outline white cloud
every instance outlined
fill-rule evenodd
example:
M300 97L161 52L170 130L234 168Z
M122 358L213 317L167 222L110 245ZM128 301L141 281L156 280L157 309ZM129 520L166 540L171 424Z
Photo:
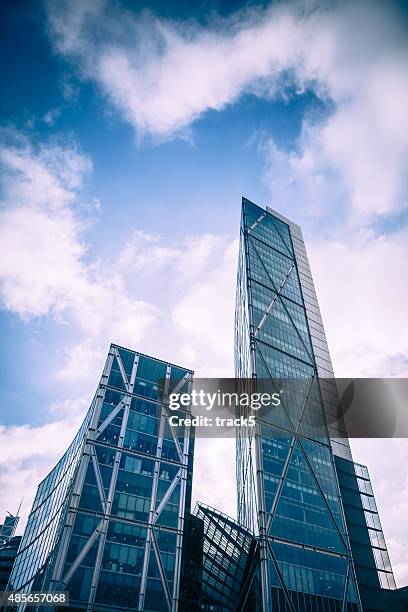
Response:
M126 283L131 287L136 277L143 290L155 304L159 305L161 314L159 322L144 341L143 350L160 357L192 368L198 376L233 375L233 322L237 251L237 241L210 234L187 236L180 242L168 244L159 236L153 236L136 229L125 244L116 264L124 271Z
M79 238L80 224L72 209L76 198L76 191L80 186L85 173L90 170L90 160L73 149L57 146L43 147L35 153L28 142L21 138L11 144L4 142L0 150L0 159L3 168L2 189L1 240L8 258L2 258L0 270L2 298L6 306L23 317L46 314L50 311L60 311L65 308L73 282L82 275L81 260L84 254L84 246Z
M352 441L352 450L358 461L368 466L370 476L391 561L398 588L408 584L408 566L406 552L408 537L408 528L406 520L408 513L408 478L406 470L395 468L407 465L408 457L408 441L397 439L357 439Z
M378 92L372 91L369 96L363 91L354 101L338 107L336 111L324 120L316 121L306 118L295 150L287 151L278 148L271 138L266 139L263 145L266 161L264 183L270 188L273 205L301 216L314 217L316 222L329 214L347 217L350 225L369 221L377 215L384 215L402 210L406 205L406 183L404 168L408 160L408 140L405 136L408 131L405 112L393 112L387 103L379 110L377 100ZM408 77L404 82L405 77L394 75L400 91L394 92L398 100L408 105ZM393 113L393 120L388 116Z
M0 489L2 493L2 512L6 509L11 513L16 512L21 499L23 499L20 515L22 519L17 531L22 531L30 511L36 490L39 483L55 465L71 442L84 416L86 409L86 400L82 398L68 398L62 402L58 402L50 407L51 422L41 426L22 425L16 426L0 426Z
M43 116L42 121L49 126L52 126L59 117L61 113L62 108L52 108Z
M311 265L327 333L329 345L332 349L336 375L347 377L408 376L407 363L400 359L400 370L396 371L396 357L406 354L408 345L408 330L404 323L408 293L408 284L406 278L406 264L408 237L407 229L390 235L376 236L370 233L366 236L351 234L349 239L327 241L319 240L311 241L309 251Z
M265 164L263 176L263 182L270 192L270 206L302 224L303 219L309 225L320 223L327 216L335 214L342 215L347 205L347 197L344 186L338 178L338 174L328 167L326 160L322 160L321 148L310 133L312 131L305 123L300 141L302 145L299 151L285 151L279 148L270 137L265 139L260 144L265 156ZM313 146L304 144L305 140L313 142ZM335 183L336 190L332 191Z
M91 161L71 145L44 145L37 150L26 140L15 136L11 143L6 137L0 152L3 169L2 182L2 209L0 223L0 239L7 258L2 258L0 266L0 288L3 305L27 321L34 317L50 315L61 322L69 320L81 330L85 340L68 349L67 360L58 373L59 377L85 379L94 371L110 340L135 346L157 317L157 308L130 294L119 271L107 274L98 263L87 261L85 244L83 238L85 223L81 211L89 209L89 203L84 200L81 191L84 179L91 169Z
M195 442L195 454L192 502L193 507L198 500L222 511L230 516L236 516L236 500L235 479L230 476L235 473L235 440L231 439L207 438L197 438Z
M185 360L196 365L198 376L233 376L233 348L234 344L233 327L233 316L235 305L235 293L237 250L237 242L235 241L225 247L216 251L219 256L218 262L208 270L195 270L196 276L190 283L189 287L182 295L172 312L172 320L178 337L182 339L180 349L185 356ZM202 256L198 248L198 257Z
M82 74L98 83L112 101L138 130L166 136L186 126L207 109L220 109L237 98L244 87L253 86L255 79L270 76L271 70L283 67L290 55L282 43L285 37L294 27L292 18L283 12L276 12L277 26L268 22L264 25L254 14L245 14L242 21L225 22L225 28L212 30L155 19L151 14L145 13L137 20L126 10L118 10L104 2L78 2L73 4L49 3L49 18L54 41L58 51L79 61ZM276 39L272 49L269 43L272 36ZM246 28L244 18L250 18Z
M134 127L139 137L148 133L165 139L179 133L207 110L220 110L233 103L246 91L259 96L292 95L287 86L289 77L294 90L310 89L334 107L329 119L317 122L298 156L290 160L294 171L303 172L304 163L318 164L313 185L321 193L322 172L333 171L342 175L349 205L359 214L387 212L398 202L404 182L404 172L408 157L407 131L408 81L406 66L408 51L403 26L390 5L361 1L317 4L294 2L272 4L269 8L239 11L227 18L214 18L207 27L155 18L150 12L137 16L112 4L101 2L48 3L51 33L56 49L76 63L83 78L92 80L101 88L112 103Z

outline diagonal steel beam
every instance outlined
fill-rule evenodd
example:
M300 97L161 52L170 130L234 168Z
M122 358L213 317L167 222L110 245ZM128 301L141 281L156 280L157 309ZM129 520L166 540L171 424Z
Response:
M331 517L334 525L341 539L345 549L349 551L349 549L343 535L338 526L335 518L329 504L323 491L308 457L304 447L302 443L301 437L296 433L296 438L298 441L304 455L309 468L317 487L320 492ZM259 350L260 354L272 379L271 373L261 351ZM295 431L294 425L291 418L289 414L287 414L289 421L292 423L293 431ZM315 374L313 374L314 379Z
M351 563L349 559L349 562L347 566L347 573L345 578L344 593L343 591L342 607L341 612L345 612L346 610L347 596L350 577L350 569Z
M106 502L106 510L102 525L101 536L99 542L95 563L87 605L87 612L93 612L94 608L94 602L97 589L107 535L112 506L120 464L129 414L131 398L131 396L127 394L122 422L117 445L111 477L108 495ZM132 370L131 379L134 380L138 364L139 356L135 354ZM128 384L128 391L131 393L132 387ZM121 359L118 363L121 363Z
M172 390L172 394L178 393L178 392L183 386L191 377L191 376L190 372L187 372L184 376L178 383L174 389Z
M162 403L160 417L159 428L157 438L158 438L154 467L149 514L143 563L140 582L138 606L138 610L143 610L145 601L148 575L148 571L151 549L153 542L153 518L156 508L156 502L161 460L164 435L164 430L166 418L164 407ZM165 393L168 388L171 372L169 364L166 369Z
M167 605L169 610L171 610L171 597L164 569L163 567L159 549L157 543L156 537L153 529L152 532L152 541L153 549L155 554L162 583L163 588L164 588Z
M295 548L299 548L305 550L317 552L325 555L328 557L333 557L345 560L348 564L349 558L346 550L344 553L334 552L330 550L316 546L309 545L301 543L294 542L280 537L273 536L269 536L269 539L273 542L286 545Z
M338 526L335 518L328 502L319 482L302 443L301 437L297 435L297 439L301 447L303 453L308 464L310 470L317 486L322 495L322 497L329 512L335 526L346 549L349 550L348 546L344 539L344 537ZM259 350L260 354L263 360L271 378L273 378L266 362L260 349ZM291 418L289 414L287 414L289 420L292 424L294 432L294 425Z
M344 536L339 527L326 497L317 477L314 470L306 451L303 445L301 438L299 436L298 440L302 450L307 463L317 486L322 495L324 501L327 509L332 519L334 525L339 535L346 550L349 551L349 548L346 541Z
M240 590L239 596L234 608L233 612L241 612L245 607L253 582L259 560L257 558L258 550L258 543L256 543L252 553L252 560L248 569L246 577L242 586Z
M164 389L163 407L167 418L167 423L169 427L170 431L178 453L180 461L182 461L182 450L177 436L172 425L171 424L169 418L170 417L168 405L168 400L170 381L170 375L166 377ZM172 392L173 393L177 393L180 388L185 384L189 378L189 373L187 373Z
M125 396L103 422L98 428L95 434L95 438L98 438L101 434L112 421L125 406L126 402L128 396Z
M282 472L277 490L273 501L272 506L270 511L266 529L268 534L283 488L295 446L297 438L297 436L310 393L312 386L313 376L309 383L308 390L300 412L298 420L296 424L294 432L286 460Z
M74 561L63 578L62 578L61 582L64 587L68 584L73 575L91 548L102 531L104 520L103 518L94 530Z
M167 423L173 440L175 444L176 448L180 461L182 461L182 458L183 454L182 449L173 425L171 423L169 419L170 416L168 406L165 404L163 404L163 408L167 418Z
M181 470L179 470L169 486L159 505L155 511L154 511L152 520L153 524L155 524L167 502L175 489L177 485L180 481L181 475Z
M256 221L247 229L247 233L250 234L257 225L266 217L267 213L265 210Z
M282 241L282 242L290 254L291 257L293 257L293 255L292 251L284 238L277 224L273 221L273 225L276 231L280 237Z
M126 389L129 393L130 389L129 383L120 355L119 350L115 347L114 352L119 368Z
M306 352L309 356L313 363L315 363L314 357L313 357L305 343L303 338L293 320L288 310L284 300L281 300L282 305L286 313L292 324L294 329L298 336ZM277 292L277 287L268 270L254 243L252 239L251 244L256 254L270 281L275 292Z
M279 565L276 558L269 540L267 540L268 549L270 558L273 564L280 583L289 607L292 612L297 612L294 606L283 578L283 576L280 570Z
M294 267L294 264L292 264L287 273L284 279L269 305L266 310L257 328L254 333L254 337L257 337L267 318L270 313L273 306L283 289Z
M170 422L169 417L170 415L168 405L168 395L170 380L169 378L166 378L164 393L163 402L163 407L167 418L167 422L178 454L181 462L183 458L183 452L177 435L175 431L174 427ZM179 389L181 389L187 381L191 381L191 375L188 371L172 391L172 393L178 393Z
M96 454L94 445L91 445L90 450L90 454L94 468L97 485L100 498L102 506L104 513L105 513L107 509L106 502L106 498L104 489L102 479Z
M261 348L258 343L257 347L258 351L269 374L271 380L274 381L274 377L272 375L268 365L261 349ZM290 431L294 431L295 427L295 425L289 413L286 408L285 404L281 399L281 405L282 405L289 422L290 427L291 427ZM276 389L276 385L273 381L273 383Z

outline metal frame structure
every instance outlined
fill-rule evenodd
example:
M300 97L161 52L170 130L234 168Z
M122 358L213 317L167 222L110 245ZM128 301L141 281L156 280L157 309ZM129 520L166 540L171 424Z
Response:
M274 608L272 600L273 588L282 592L284 609L291 612L303 609L293 595L295 591L314 596L313 587L295 586L294 572L304 572L295 560L302 556L314 564L310 553L315 553L316 567L319 554L343 567L343 592L328 601L335 601L329 610L361 610L354 568L334 462L333 452L351 458L348 440L341 435L336 439L338 423L329 422L332 430L317 434L310 425L313 415L319 413L320 422L327 421L326 416L330 410L320 384L321 377L329 378L334 375L300 228L269 208L265 210L243 198L237 293L236 325L236 377L277 380L292 379L287 382L280 412L268 417L257 417L254 433L239 428L237 435L237 463L238 519L258 535L260 556L259 566L263 612L268 612ZM318 535L311 544L314 525L310 524L310 534L293 535L290 519L279 526L278 508L287 503L291 488L297 493L307 511L304 499L313 494L322 516L330 525L333 540L338 540L337 548L320 543ZM287 453L280 462L280 473L270 475L264 464L268 459L264 445L265 439L278 446L281 454ZM318 468L318 460L325 462L328 479L325 483ZM294 561L285 563L276 555L279 548ZM301 397L295 379L304 379ZM283 576L283 570L290 570L290 578ZM330 381L325 380L326 388L330 388ZM308 486L303 485L307 475ZM279 444L286 439L288 444ZM325 527L321 524L322 535Z
M201 601L202 608L237 611L242 609L242 606L250 587L250 572L257 547L257 542L252 532L227 515L198 501L194 511L195 516L203 521L203 555Z
M82 432L75 468L62 501L63 509L59 523L58 534L43 566L37 568L37 580L31 577L31 585L54 591L68 591L82 571L91 575L87 588L83 587L84 597L72 596L70 606L91 612L95 610L150 610L147 598L151 593L150 584L161 584L164 610L176 612L178 605L184 520L184 516L190 505L193 447L189 442L193 433L188 425L177 429L169 424L168 393L190 390L193 372L111 344L99 386ZM110 604L97 599L102 570L106 572L109 550L107 539L110 526L119 524L140 529L145 534L142 553L138 542L137 556L142 559L141 567L126 576L132 584L137 601L130 605ZM118 477L127 459L139 463L143 461L149 465L149 478L142 472L135 478L149 482L149 509L144 520L136 513L118 511ZM161 380L155 380L153 375L146 381L139 374L139 367L157 368L164 374ZM93 529L79 538L76 526L80 517L93 521ZM131 446L129 433L148 438L151 446L147 449ZM135 432L129 430L130 411L145 423ZM161 539L168 537L174 544L174 550L169 552L161 546ZM85 494L91 485L94 498L91 507L85 503ZM108 466L100 463L101 452L109 455ZM19 589L18 567L11 584ZM150 412L140 417L141 410L146 404ZM35 500L33 509L34 515L38 504ZM23 543L23 551L31 546ZM143 426L151 435L143 433Z

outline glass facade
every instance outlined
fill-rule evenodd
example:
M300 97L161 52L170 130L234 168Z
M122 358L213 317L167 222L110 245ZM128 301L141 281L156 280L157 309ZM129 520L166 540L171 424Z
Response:
M55 467L39 485L22 539L17 557L10 578L8 588L26 592L39 589L43 583L45 571L52 563L52 557L61 534L63 522L68 510L68 499L74 475L79 465L92 410L90 409L78 433L64 455Z
M360 594L364 611L369 612L381 611L387 608L386 603L388 597L384 590L392 590L396 588L395 582L381 525L368 471L366 467L340 457L335 457L336 465L347 524Z
M181 559L185 512L190 509L192 476L193 432L189 427L177 428L170 426L166 397L168 393L188 391L192 381L192 371L111 344L99 387L83 425L63 458L39 486L9 583L9 588L27 591L35 590L69 591L71 609L101 612L126 610L161 611L178 609Z
M256 541L252 533L233 519L218 511L199 502L195 509L195 516L203 521L203 556L201 602L201 610L224 612L242 609L242 603L245 599L244 592L256 549Z
M235 350L236 376L242 378L276 381L282 398L281 405L269 413L257 416L255 429L237 429L237 468L238 520L257 534L259 542L259 580L261 591L260 610L301 611L305 610L356 611L361 608L333 455L351 456L347 439L336 440L336 430L330 431L330 406L327 402L333 371L300 228L271 210L261 208L243 198L238 275L235 332L236 337ZM319 423L329 422L326 432L312 426L316 418Z
M180 585L180 599L178 612L201 612L201 589L202 585L203 553L204 525L202 520L193 514L186 512L184 527L182 563Z
M0 591L4 591L6 589L11 572L18 550L21 540L21 536L12 536L4 543L0 547Z
M5 517L4 523L0 527L0 545L5 544L14 534L16 530L20 516L9 515Z

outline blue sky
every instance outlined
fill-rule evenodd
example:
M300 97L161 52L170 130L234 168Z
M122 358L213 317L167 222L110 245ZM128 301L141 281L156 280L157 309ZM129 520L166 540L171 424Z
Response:
M408 368L408 333L406 326L407 187L405 170L408 157L407 11L403 4L372 2L235 3L227 2L93 2L3 2L1 23L3 51L0 56L3 84L1 143L1 239L6 256L0 267L2 354L2 386L0 396L0 488L4 493L0 509L12 509L26 490L25 512L36 484L62 452L76 428L95 387L110 340L191 367L201 375L220 375L232 372L234 285L241 196L272 206L303 226L336 373L345 376L406 376ZM381 462L380 446L354 443L356 460L369 463L397 576L408 582L408 565L404 551L408 541L404 520L408 510L407 475L394 473L393 465L408 460L406 441L389 442ZM226 474L233 469L233 451L209 446L197 449L196 496L233 513L233 482L221 491L211 480L222 462ZM392 509L386 500L398 490Z
M261 144L270 137L286 150L296 145L305 112L324 113L325 106L310 90L298 94L289 87L275 99L267 100L244 92L238 103L229 105L222 113L209 109L195 121L190 136L159 141L147 135L139 142L132 128L114 108L107 107L106 101L94 86L81 82L71 64L54 52L47 31L45 8L27 5L26 11L19 10L12 2L6 14L6 43L14 57L11 64L6 54L2 54L6 88L2 104L3 125L24 135L34 147L67 142L92 160L92 171L81 191L81 197L90 201L96 199L100 202L101 212L81 211L81 216L91 226L84 232L87 250L83 259L90 261L100 257L114 258L121 243L129 238L133 229L160 235L164 243L173 244L183 240L186 235L217 234L230 241L238 236L241 196L245 194L260 203L270 202L270 193L263 180L264 154ZM42 373L56 358L61 343L73 337L73 328L61 329L52 318L21 320L12 313L3 311L0 319L8 351L4 361L3 407L19 398L31 398L11 414L5 408L2 418L4 423L39 423L48 418L46 410L33 411L31 405L45 404L55 397L55 387L44 382ZM23 360L25 371L30 372L29 380L21 380L21 372L10 363ZM74 91L72 100L63 95L67 82ZM43 119L54 112L56 116L50 125ZM181 12L186 14L188 6L181 6ZM155 14L168 14L164 8Z

